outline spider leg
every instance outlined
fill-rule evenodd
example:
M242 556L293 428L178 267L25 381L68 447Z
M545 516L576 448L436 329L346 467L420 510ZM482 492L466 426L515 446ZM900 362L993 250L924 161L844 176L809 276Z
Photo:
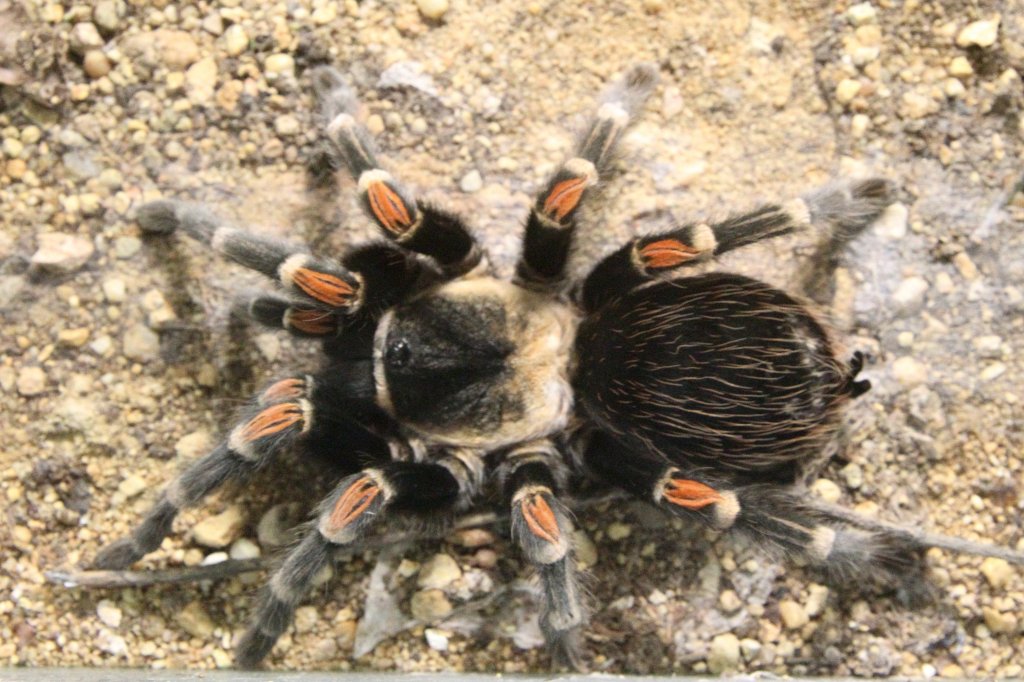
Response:
M549 179L535 201L526 224L521 255L516 270L517 281L533 288L554 290L560 287L577 222L577 215L585 197L591 192L614 158L616 148L630 124L634 122L657 81L657 72L654 66L643 64L634 67L602 94L599 107L588 123L584 133L577 143L573 158L567 159Z
M360 394L372 396L372 377L361 381L367 386L358 386L359 379L348 379L336 373L329 377L293 376L277 380L260 392L225 440L179 475L160 495L156 503L131 534L105 547L94 560L93 567L99 569L123 569L158 548L165 537L170 534L174 519L182 509L196 506L206 497L229 482L243 482L274 457L300 440L317 442L329 436L333 443L362 444L371 436L363 431L349 418L333 418L331 413L351 407L353 412L358 411L353 396Z
M927 584L923 574L923 552L929 546L910 531L853 524L849 515L838 515L819 505L798 489L768 484L734 485L707 469L672 465L628 451L604 434L596 433L583 452L586 466L604 480L679 516L693 520L720 531L734 530L746 534L759 544L788 558L799 558L823 569L832 581L843 583L864 582L903 589L912 600L927 596Z
M443 519L476 491L482 471L471 459L456 454L436 462L387 462L346 477L323 502L315 525L275 573L264 591L250 626L235 647L235 659L240 667L252 669L262 661L291 622L295 610L309 591L315 575L331 562L332 547L358 545L372 529L394 512L412 513L429 520Z
M542 584L544 605L540 623L555 662L581 671L583 665L578 638L579 630L586 620L586 612L576 574L572 540L573 525L570 518L570 513L557 496L564 478L560 455L550 441L544 440L519 446L508 453L500 466L499 475L503 483L503 492L511 508L511 524L512 536L527 558L536 568Z
M650 280L673 276L677 268L695 265L732 250L763 240L784 235L813 226L822 237L816 262L830 263L834 269L836 259L846 245L867 226L871 224L893 200L894 188L887 180L875 179L829 185L788 203L764 205L750 212L729 218L722 222L690 224L663 233L635 238L601 261L586 278L582 286L582 304L587 311L594 311L623 292ZM824 276L822 271L812 271L805 280L805 291Z
M418 204L413 195L379 164L369 132L355 120L359 102L338 71L328 67L318 67L313 74L314 90L321 103L321 110L326 123L326 133L335 155L357 183L364 210L378 225L386 236L404 248L433 258L450 278L462 275L481 265L483 253L461 218L454 214L426 204Z

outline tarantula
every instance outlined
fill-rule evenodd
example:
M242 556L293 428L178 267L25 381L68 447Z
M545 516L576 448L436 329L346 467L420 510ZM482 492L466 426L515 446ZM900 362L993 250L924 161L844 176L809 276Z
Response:
M282 293L255 297L247 307L257 322L323 341L325 364L319 372L280 378L262 390L224 441L172 482L132 534L104 548L94 566L123 569L160 546L180 509L193 506L225 483L242 481L290 446L330 455L350 472L320 505L317 521L271 578L251 626L235 647L238 665L255 666L269 653L335 546L354 545L390 516L442 521L470 504L492 483L510 510L512 537L538 572L543 588L542 629L555 654L579 665L577 633L587 620L573 557L572 524L564 499L571 482L584 473L677 515L721 531L737 529L768 547L823 567L835 577L913 586L920 582L922 549L935 544L1022 560L1009 550L962 545L875 523L811 499L797 484L802 466L819 456L837 430L842 407L870 387L858 378L863 356L843 359L833 334L807 304L781 290L744 276L715 272L684 277L687 268L757 241L811 228L816 230L833 255L891 204L894 188L881 178L831 185L787 203L767 205L720 222L697 222L629 241L597 264L581 282L570 288L564 275L581 206L607 172L619 142L656 84L656 69L637 65L604 93L571 157L547 181L531 209L513 282L490 277L484 253L461 218L418 201L378 163L369 136L356 120L357 101L337 71L322 67L312 73L335 162L356 180L363 206L389 240L354 248L337 260L228 227L201 206L163 199L140 207L137 221L147 233L168 234L180 229L217 252L278 282Z

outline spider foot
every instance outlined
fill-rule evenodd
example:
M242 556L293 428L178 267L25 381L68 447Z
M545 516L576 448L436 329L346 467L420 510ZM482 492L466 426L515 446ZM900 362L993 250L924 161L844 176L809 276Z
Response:
M337 492L328 499L320 518L319 525L320 533L333 544L348 544L362 537L367 529L379 518L384 507L392 494L382 476L372 469L347 477L337 488Z
M542 486L530 486L520 489L512 501L512 532L530 561L540 564L551 564L564 558L570 549L572 526L567 509L556 499L550 489Z
M724 529L732 526L740 510L739 503L735 493L727 490L718 490L706 484L685 477L679 470L672 468L655 484L654 495L655 501L678 515L687 516L699 516L701 521L717 529Z

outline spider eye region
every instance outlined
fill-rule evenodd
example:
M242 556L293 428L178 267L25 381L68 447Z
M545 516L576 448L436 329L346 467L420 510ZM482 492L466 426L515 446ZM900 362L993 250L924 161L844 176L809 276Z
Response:
M385 354L385 361L387 365L393 368L403 368L409 365L412 354L411 346L405 338L399 338L388 343Z

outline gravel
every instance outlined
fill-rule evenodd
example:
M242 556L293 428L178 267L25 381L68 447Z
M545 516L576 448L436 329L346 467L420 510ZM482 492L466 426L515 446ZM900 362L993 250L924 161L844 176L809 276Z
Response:
M251 393L269 379L316 366L308 343L233 326L233 295L266 283L185 240L141 238L131 216L142 202L165 196L210 201L225 220L274 236L308 241L328 256L375 235L353 199L352 184L309 198L303 162L318 150L305 72L325 60L347 70L386 164L420 196L471 218L501 275L513 271L521 222L537 188L571 146L581 111L603 82L630 62L657 62L663 81L604 190L607 198L587 213L572 267L579 272L629 235L797 194L838 174L881 173L898 183L901 201L854 244L840 271L831 315L847 348L868 351L872 391L851 405L838 455L811 474L812 492L884 519L978 540L1020 544L1020 416L1024 375L1024 199L1021 195L1024 19L966 3L921 1L912 12L897 3L710 3L696 11L665 0L630 0L612 5L521 3L287 3L136 4L101 0L92 7L49 2L0 16L0 82L5 83L0 111L0 312L3 316L0 484L10 533L0 541L0 663L13 666L126 666L197 669L230 666L231 641L249 619L262 576L244 576L214 584L88 592L47 585L41 571L87 562L102 544L127 532L175 470L207 450ZM894 600L830 585L811 569L779 564L741 539L715 536L630 505L611 505L578 513L575 559L589 570L594 612L585 648L594 670L618 673L860 675L1018 677L1024 577L1018 567L930 551L937 604L909 612ZM396 629L357 659L352 654L376 553L352 555L303 604L301 628L291 629L268 659L273 669L546 671L530 588L530 573L500 528L404 549L382 590L394 593ZM334 479L314 466L290 458L180 517L170 538L138 568L165 568L278 553ZM794 236L725 257L721 266L789 286L810 242ZM199 545L195 532L225 509L242 509L243 520L221 526L214 547ZM437 554L448 557L444 587L419 587ZM510 590L481 613L461 611L490 588Z

